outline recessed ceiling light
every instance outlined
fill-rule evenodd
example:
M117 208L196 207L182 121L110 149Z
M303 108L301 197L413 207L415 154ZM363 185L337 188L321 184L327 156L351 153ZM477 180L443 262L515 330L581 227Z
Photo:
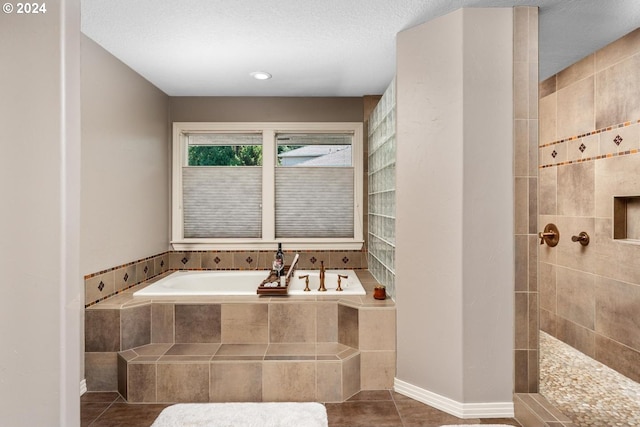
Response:
M251 72L250 74L252 77L258 80L266 80L272 78L272 75L266 72L261 71Z

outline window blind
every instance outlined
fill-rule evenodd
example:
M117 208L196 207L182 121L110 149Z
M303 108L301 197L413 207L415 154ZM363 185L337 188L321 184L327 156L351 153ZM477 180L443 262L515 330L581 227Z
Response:
M184 238L259 238L262 234L262 167L183 167L183 210Z
M354 167L305 167L299 166L290 168L285 167L277 168L275 174L275 228L276 238L354 238Z

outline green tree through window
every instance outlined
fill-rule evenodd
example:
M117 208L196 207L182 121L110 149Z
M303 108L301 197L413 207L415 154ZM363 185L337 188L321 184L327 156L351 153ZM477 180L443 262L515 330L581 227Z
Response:
M254 145L230 146L208 145L190 145L188 152L188 166L258 166L262 164L262 147Z

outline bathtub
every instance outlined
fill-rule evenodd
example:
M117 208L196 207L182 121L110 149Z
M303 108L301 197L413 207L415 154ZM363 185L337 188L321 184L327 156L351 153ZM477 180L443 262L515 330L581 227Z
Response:
M138 291L134 292L134 297L157 296L194 296L227 295L237 296L246 295L256 295L258 285L269 275L267 270L243 270L239 271L176 271ZM318 292L319 282L319 270L296 270L294 276L290 281L288 295L365 295L365 291L354 270L326 270L325 281L326 292ZM342 292L336 292L338 274L347 275L348 279L342 279ZM311 291L304 293L305 281L297 276L309 274L309 286Z

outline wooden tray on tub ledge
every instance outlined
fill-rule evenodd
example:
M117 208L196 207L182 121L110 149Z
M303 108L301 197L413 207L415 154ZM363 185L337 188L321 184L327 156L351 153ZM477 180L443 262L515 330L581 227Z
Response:
M288 295L288 289L290 280L294 273L299 256L297 253L291 265L292 266L285 266L281 273L285 276L285 285L280 285L278 275L275 270L271 270L267 278L261 282L257 289L257 294L260 295L271 296Z

